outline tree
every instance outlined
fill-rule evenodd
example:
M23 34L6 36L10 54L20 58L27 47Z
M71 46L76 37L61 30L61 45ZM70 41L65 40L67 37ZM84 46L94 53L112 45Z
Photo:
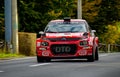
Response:
M83 9L82 13L83 11L82 15L83 13L83 18L87 20L89 23L93 23L96 19L96 18L98 15L100 7L101 0L83 0L82 9Z
M32 0L28 1L20 0L18 2L19 7L18 5L19 17L19 31L31 32L35 32L39 33L37 32L44 29L44 28L50 20L64 18L66 16L74 17L75 13L73 12L76 11L75 1L71 0L67 1L69 0Z
M116 6L117 3L116 0L102 0L101 4L99 5L101 5L100 8L99 15L98 16L98 20L96 21L98 21L105 24L113 23L115 21L119 19L118 16L119 18L118 14L119 16L118 12L118 8Z
M4 0L0 0L0 39L4 39L4 35L5 31L4 26Z
M37 33L45 28L45 27L50 20L59 19L63 19L63 18L68 16L72 18L77 18L77 1L79 0L17 0L18 2L18 9L19 27L19 31L29 32L33 32ZM115 23L115 22L120 20L120 1L118 0L82 0L82 9L83 19L86 19L89 23L91 27L97 31L97 35L100 36L102 36L102 34L107 32L108 31L107 25ZM4 0L0 0L0 38L3 38L4 30Z
M28 2L25 2L21 0L19 0L18 3L19 7L18 5L19 20L19 31L30 32L35 32L37 28L38 29L40 28L38 27L40 23L39 22L40 18L39 20L40 14L40 13L32 9L36 8L35 7L35 2L31 2L33 1L26 3Z
M112 26L114 25L108 25L107 27L106 25L107 31L106 33L105 31L105 33L101 35L102 42L106 44L115 44L119 41L120 35L119 37L120 33L118 30L117 26L116 25Z

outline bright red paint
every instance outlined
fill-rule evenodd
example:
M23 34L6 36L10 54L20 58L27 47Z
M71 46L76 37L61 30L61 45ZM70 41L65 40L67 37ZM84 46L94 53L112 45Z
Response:
M37 39L36 44L37 61L39 62L44 61L50 61L50 59L67 58L87 58L89 62L90 61L98 60L99 59L98 54L98 37L96 37L92 31L92 30L88 29L90 28L86 21L81 19L71 19L70 23L73 22L84 22L87 30L87 34L85 37L85 32L57 32L50 33L44 32L44 35L41 35L41 37ZM64 23L64 20L52 20L52 21L49 22L52 23L50 22L54 23ZM85 45L81 45L79 44L83 41L86 41L83 43L87 43ZM43 46L45 44L48 46ZM46 42L48 43L45 43Z

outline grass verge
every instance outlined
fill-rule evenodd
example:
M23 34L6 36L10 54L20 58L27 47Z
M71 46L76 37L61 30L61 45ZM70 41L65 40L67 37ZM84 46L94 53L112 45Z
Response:
M0 60L6 60L10 59L19 58L26 57L23 55L17 54L5 53L0 53Z

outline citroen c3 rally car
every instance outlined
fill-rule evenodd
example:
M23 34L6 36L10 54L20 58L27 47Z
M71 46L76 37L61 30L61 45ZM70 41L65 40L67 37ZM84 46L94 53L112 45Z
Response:
M53 20L49 22L44 31L44 32L42 31L40 32L41 36L40 38L37 38L36 45L37 61L39 62L46 61L50 61L52 59L65 59L82 58L86 58L87 60L92 62L99 59L98 54L98 37L96 37L94 33L96 31L91 29L86 20L80 19L75 19L65 18L62 20Z

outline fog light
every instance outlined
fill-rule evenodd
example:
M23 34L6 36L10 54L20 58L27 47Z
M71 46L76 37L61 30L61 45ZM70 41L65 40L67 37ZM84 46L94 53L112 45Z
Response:
M47 49L45 48L39 48L39 50L45 51Z
M41 42L41 45L44 46L48 46L50 44L47 42Z
M92 47L87 46L85 47L82 48L84 49L90 49Z

